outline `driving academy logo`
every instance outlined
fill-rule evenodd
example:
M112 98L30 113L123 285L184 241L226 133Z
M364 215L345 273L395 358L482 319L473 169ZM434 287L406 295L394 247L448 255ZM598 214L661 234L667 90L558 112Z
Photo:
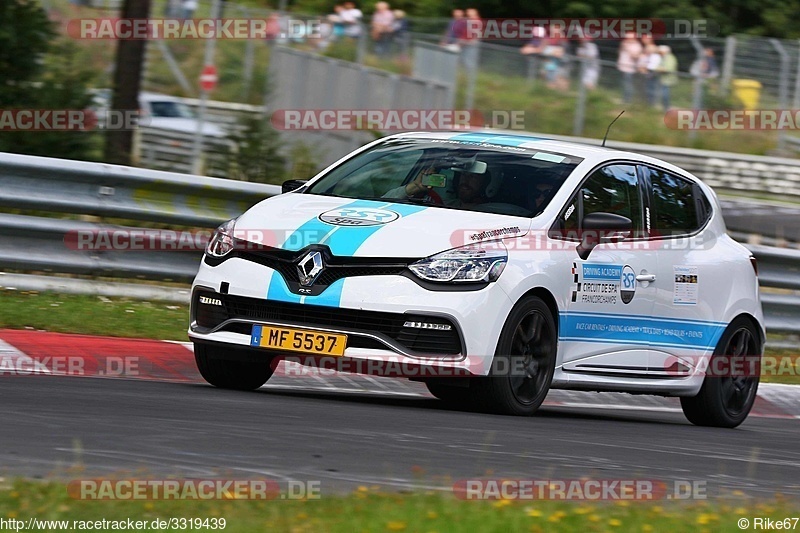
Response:
M572 302L578 302L588 304L616 304L619 298L625 305L629 303L634 299L636 288L636 278L634 270L628 265L613 265L589 263L579 264L574 261L572 269L573 281Z
M388 223L398 219L401 216L396 212L383 209L359 208L337 208L318 215L320 220L328 224L340 226L353 226L360 227L380 225Z

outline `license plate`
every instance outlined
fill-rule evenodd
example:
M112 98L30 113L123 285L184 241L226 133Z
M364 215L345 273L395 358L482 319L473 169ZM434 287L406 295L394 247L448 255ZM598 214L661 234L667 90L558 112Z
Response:
M262 325L253 325L251 337L251 346L306 353L339 356L343 356L347 340L347 335L292 328L286 328Z

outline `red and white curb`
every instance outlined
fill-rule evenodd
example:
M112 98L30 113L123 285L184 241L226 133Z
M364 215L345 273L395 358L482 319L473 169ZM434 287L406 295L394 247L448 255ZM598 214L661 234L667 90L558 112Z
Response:
M0 378L49 375L173 382L204 383L196 367L191 343L153 340L67 334L27 330L0 330ZM412 397L431 397L424 384L403 379L369 376L326 371L324 376L285 367L279 367L265 388L344 393L363 393ZM607 409L624 411L681 412L679 399L625 394L552 390L544 403L545 406L583 409ZM762 383L751 416L760 417L800 419L800 386ZM298 365L284 362L280 365Z

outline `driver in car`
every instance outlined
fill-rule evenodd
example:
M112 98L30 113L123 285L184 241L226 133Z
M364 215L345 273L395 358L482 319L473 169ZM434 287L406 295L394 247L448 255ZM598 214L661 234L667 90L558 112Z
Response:
M458 197L443 202L446 206L461 208L469 208L475 205L485 203L489 200L486 194L486 190L491 180L491 175L488 170L483 173L473 173L464 170L461 174L457 190ZM433 187L429 185L424 185L423 181L425 176L435 173L435 169L432 166L421 171L412 181L405 185L391 190L383 196L402 199L403 195L409 198L423 198L431 194Z

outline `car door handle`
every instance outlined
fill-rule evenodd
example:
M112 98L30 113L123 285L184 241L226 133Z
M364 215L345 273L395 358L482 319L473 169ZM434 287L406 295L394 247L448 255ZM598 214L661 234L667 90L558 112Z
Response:
M653 274L641 274L636 276L636 280L640 282L653 282L656 280L656 276Z

